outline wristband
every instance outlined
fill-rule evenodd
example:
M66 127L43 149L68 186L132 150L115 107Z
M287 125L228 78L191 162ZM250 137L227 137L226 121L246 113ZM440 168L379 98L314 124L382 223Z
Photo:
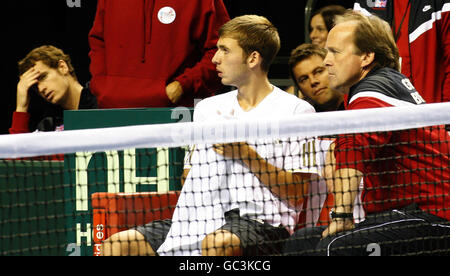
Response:
M338 213L333 210L333 211L330 212L330 215L331 219L343 218L341 219L351 218L352 220L353 216L353 213Z

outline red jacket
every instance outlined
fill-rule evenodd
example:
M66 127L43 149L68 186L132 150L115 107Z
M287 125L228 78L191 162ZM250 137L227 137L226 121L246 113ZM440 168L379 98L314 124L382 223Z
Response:
M417 90L428 103L439 102L450 102L450 0L430 0L416 1L410 0L410 13L408 22L404 22L403 26L408 27L408 36L409 48L403 50L409 52L410 57L409 72L405 72L403 67L401 72L410 77L411 81ZM399 20L393 25L394 13L394 6L397 1L389 1L383 2L373 1L357 0L353 9L361 11L366 14L371 13L375 14L387 21L391 26L396 25L394 32L398 32ZM370 3L375 5L369 6Z
M448 220L450 220L450 136L442 125L415 129L357 134L340 135L336 142L335 153L337 165L335 169L352 168L364 173L364 187L361 200L366 214L401 208L410 204L415 203L423 210ZM413 95L417 94L417 90L406 88L402 81L406 78L396 71L391 69L384 68L372 71L362 80L351 88L347 110L375 108L412 105L417 104L418 98L414 99Z
M222 0L131 0L99 0L95 20L89 36L91 64L90 69L92 75L91 86L93 93L97 97L100 108L166 107L173 106L165 93L165 86L175 80L179 81L183 87L184 95L177 105L192 106L194 98L204 98L210 96L219 89L221 84L214 66L211 60L215 52L218 35L218 29L230 19Z

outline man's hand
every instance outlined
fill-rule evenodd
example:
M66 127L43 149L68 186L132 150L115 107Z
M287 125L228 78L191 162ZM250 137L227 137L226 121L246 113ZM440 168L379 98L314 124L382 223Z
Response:
M322 234L322 238L324 238L330 235L336 234L336 233L353 229L354 227L353 219L336 219L332 220L328 227Z
M215 144L213 147L214 151L219 154L227 158L234 159L248 159L251 153L255 151L245 142L235 142L237 143L219 144Z
M178 81L173 81L175 82L172 82L166 86L166 93L170 101L175 104L176 103L179 101L183 94L183 89L181 85Z
M334 174L334 180L332 186L327 184L328 188L333 190L335 209L335 213L353 213L353 204L355 200L356 196L358 192L359 184L363 176L362 172L355 169L349 168L343 168L338 170ZM350 230L354 228L354 223L352 218L336 218L331 221L328 227L323 233L322 236L324 237L338 233L343 231Z
M238 143L219 144L215 144L213 148L215 152L227 158L237 160L241 160L258 179L271 190L271 192L287 202L293 207L298 206L299 202L303 202L303 198L308 191L309 183L311 177L311 173L294 173L277 167L273 165L265 159L260 156L252 146L245 142L236 142Z
M40 75L39 71L33 67L20 76L20 79L17 85L17 98L16 111L19 112L28 112L29 102L30 104L29 88L34 85L38 83L38 79Z

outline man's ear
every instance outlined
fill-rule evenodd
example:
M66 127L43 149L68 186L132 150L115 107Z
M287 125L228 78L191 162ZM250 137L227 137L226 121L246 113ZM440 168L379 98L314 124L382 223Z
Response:
M374 62L375 54L376 53L371 52L369 53L365 53L361 56L362 66L362 67L366 67L370 65Z
M254 51L248 56L247 60L248 64L250 67L250 68L254 68L262 63L262 58L259 52L255 51Z
M61 74L65 75L69 73L69 69L67 63L63 60L59 60L58 63L58 70Z

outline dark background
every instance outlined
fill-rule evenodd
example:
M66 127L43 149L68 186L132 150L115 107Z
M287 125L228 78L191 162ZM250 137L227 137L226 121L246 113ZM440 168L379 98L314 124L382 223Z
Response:
M11 123L12 113L15 109L16 99L16 87L18 79L17 66L17 61L21 59L33 48L46 44L54 45L62 49L71 56L79 81L83 84L89 81L90 77L89 70L89 48L87 36L95 16L97 0L81 0L81 7L68 7L66 0L15 0L13 1L2 1L1 23L4 27L2 37L2 47L3 59L1 63L1 78L2 82L1 97L0 134L6 134ZM290 51L299 44L305 42L304 19L306 0L297 1L293 0L223 0L231 17L246 14L253 14L264 15L278 28L283 46L280 51L278 61L272 68L269 76L273 78L288 78L287 68L284 62L289 55ZM353 1L338 1L316 0L315 9L331 4L339 4L348 8L353 7Z

